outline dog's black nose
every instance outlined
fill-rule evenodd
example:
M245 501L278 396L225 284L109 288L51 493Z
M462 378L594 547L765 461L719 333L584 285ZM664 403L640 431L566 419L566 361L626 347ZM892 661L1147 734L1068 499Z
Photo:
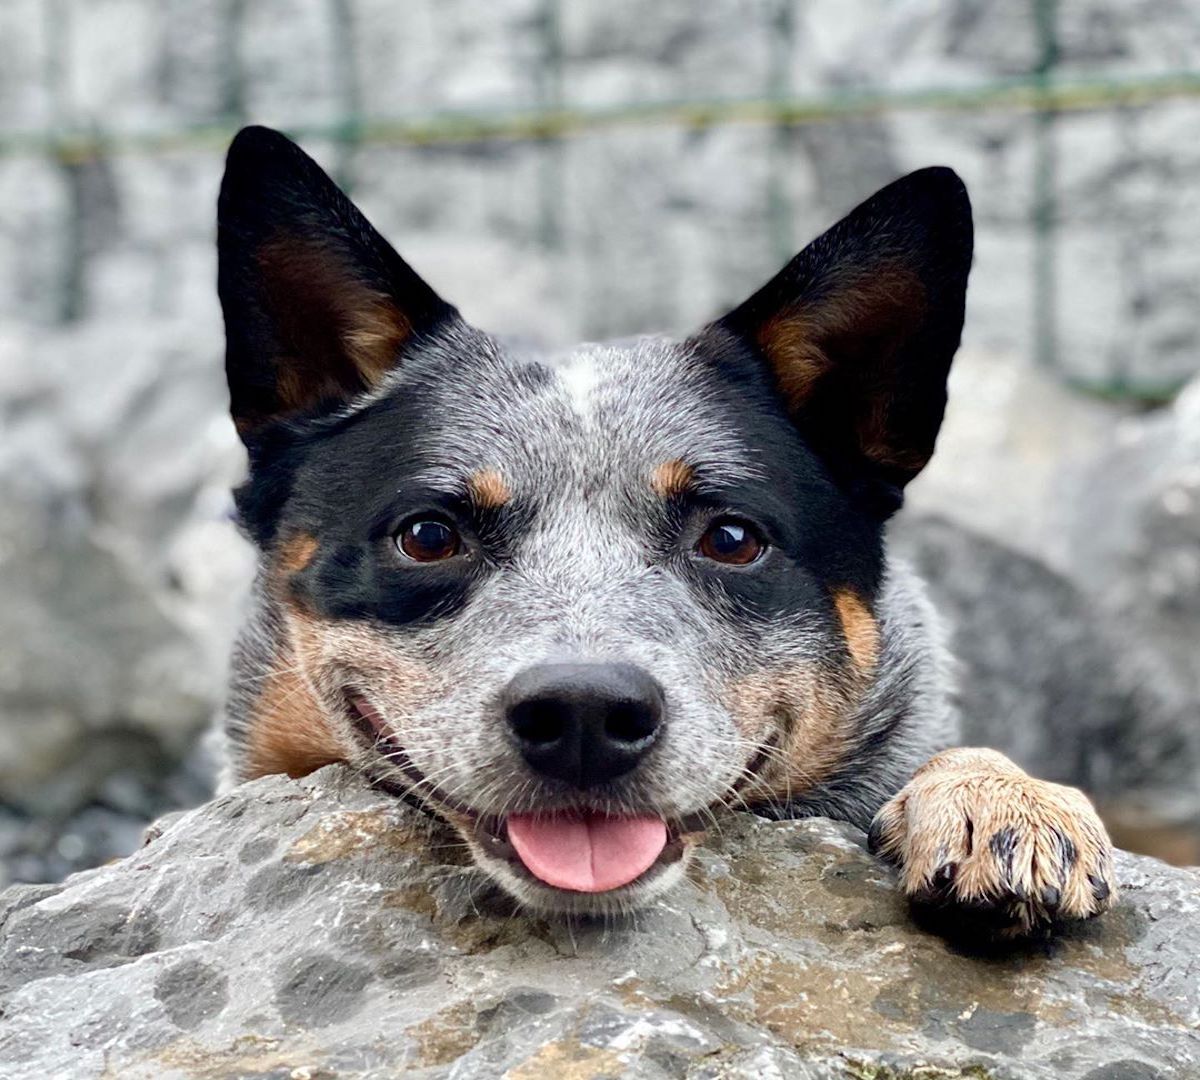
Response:
M525 669L512 680L505 693L506 714L526 762L539 773L585 788L607 782L631 770L652 746L662 725L664 705L661 687L648 673L629 663L547 663Z

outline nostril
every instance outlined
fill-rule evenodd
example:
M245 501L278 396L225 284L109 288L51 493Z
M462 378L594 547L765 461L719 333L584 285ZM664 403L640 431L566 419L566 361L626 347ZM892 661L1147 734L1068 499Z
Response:
M606 718L604 727L605 735L615 743L636 744L648 738L655 733L658 725L658 718L654 711L636 703L619 703L610 709Z
M559 740L563 735L567 721L561 709L545 701L531 700L514 705L509 712L510 723L516 735L526 743L534 745L549 745Z

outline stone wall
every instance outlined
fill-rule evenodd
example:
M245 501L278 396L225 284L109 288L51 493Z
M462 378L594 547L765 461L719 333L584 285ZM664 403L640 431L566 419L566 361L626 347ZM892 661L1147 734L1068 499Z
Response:
M544 103L595 109L641 102L822 95L869 85L893 92L961 90L1028 74L1040 63L1034 6L865 0L809 2L722 0L699 8L631 1L561 5L540 0L394 4L380 0L101 0L9 0L0 18L0 131L12 135L66 126L78 131L192 133L239 117L303 130L334 126L351 111L380 120L451 109L513 109ZM742 296L795 247L880 184L916 166L943 161L962 172L977 201L980 241L967 342L1030 356L1036 120L1026 108L918 109L775 129L766 124L616 125L558 141L523 139L417 146L311 140L308 145L348 181L377 221L471 315L500 329L572 338L691 326ZM1057 165L1060 365L1078 377L1166 385L1196 370L1197 238L1194 129L1200 104L1184 96L1139 106L1065 112L1050 139ZM223 141L217 134L162 148L60 162L30 148L0 157L0 319L47 324L66 315L107 323L195 317L211 328L211 212ZM1060 5L1058 76L1067 81L1157 77L1200 64L1200 21L1185 0L1075 1Z

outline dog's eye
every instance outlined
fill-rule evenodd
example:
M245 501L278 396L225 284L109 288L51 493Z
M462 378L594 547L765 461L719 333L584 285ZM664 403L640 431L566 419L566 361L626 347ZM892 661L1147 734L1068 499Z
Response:
M432 562L447 559L458 553L461 543L458 532L448 523L435 519L414 519L404 524L396 535L396 544L401 553L408 558L418 562Z
M700 539L696 549L706 558L726 564L745 565L753 562L761 556L765 547L765 542L753 527L746 522L733 518L720 518L713 522Z

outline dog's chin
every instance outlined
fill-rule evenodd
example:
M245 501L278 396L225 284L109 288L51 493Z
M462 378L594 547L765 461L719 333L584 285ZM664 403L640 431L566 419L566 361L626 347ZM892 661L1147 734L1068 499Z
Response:
M547 914L585 916L628 915L655 902L683 878L693 848L702 833L700 815L666 823L666 841L654 861L633 879L615 888L584 892L558 887L540 879L526 866L508 835L507 820L440 797L410 761L379 714L363 696L348 690L345 695L347 715L364 748L370 747L370 755L364 762L364 773L375 776L375 785L440 817L458 833L468 849L476 866L497 886L526 909ZM388 762L385 773L371 767L384 759Z

